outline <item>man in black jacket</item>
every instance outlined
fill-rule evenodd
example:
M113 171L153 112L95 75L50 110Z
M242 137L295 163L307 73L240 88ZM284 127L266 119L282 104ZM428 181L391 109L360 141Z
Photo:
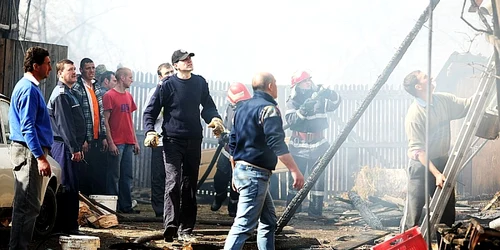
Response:
M80 162L83 158L82 147L86 131L83 113L82 109L76 97L71 90L72 85L76 82L76 68L71 60L65 59L57 63L57 71L59 76L59 80L50 97L48 104L48 108L54 139L51 150L51 154L61 167L61 181L63 188L57 198L58 208L58 212L56 224L57 229L65 233L78 234L79 192L79 176L78 171L80 167Z
M289 144L290 151L300 169L306 176L312 172L312 168L316 160L325 153L329 146L328 142L324 136L324 130L328 128L327 113L336 110L340 104L341 98L335 91L314 84L311 79L311 75L305 71L297 71L292 78L292 91L290 96L286 103L287 109L285 116L286 121L290 126L292 134ZM324 178L322 175L310 192L311 197L308 212L309 216L322 216L323 201L324 195ZM297 191L289 187L287 203L296 195ZM299 207L297 212L301 212Z
M154 128L155 122L163 107L163 138L165 171L166 177L165 186L164 217L164 237L166 242L172 242L174 237L184 241L193 241L192 231L196 222L197 208L196 196L199 167L201 157L202 127L200 121L200 104L202 107L201 116L209 127L213 128L213 133L218 137L224 130L223 123L213 100L210 95L207 81L201 76L192 74L193 64L191 58L195 55L182 50L176 50L172 56L172 64L178 72L162 82L153 95L143 114L145 128L147 132L144 146L154 147L158 146L158 134Z

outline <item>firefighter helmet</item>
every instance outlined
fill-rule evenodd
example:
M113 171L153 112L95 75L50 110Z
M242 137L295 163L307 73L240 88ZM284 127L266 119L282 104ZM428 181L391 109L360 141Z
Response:
M236 104L237 102L251 98L251 96L248 90L245 86L244 84L237 82L230 84L228 91L227 96L228 101L232 104Z
M312 76L306 71L296 71L292 77L291 82L291 88L295 87L298 84L302 82L312 78Z

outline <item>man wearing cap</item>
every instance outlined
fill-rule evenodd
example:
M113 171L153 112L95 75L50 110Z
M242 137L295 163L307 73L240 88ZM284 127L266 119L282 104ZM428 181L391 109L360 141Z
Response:
M149 147L154 147L158 145L159 136L153 127L163 107L163 114L164 120L162 128L162 137L166 179L165 183L164 220L164 237L166 242L172 242L174 237L178 237L179 240L188 241L194 240L192 233L196 220L197 210L196 196L199 166L201 157L202 129L200 121L200 105L202 106L201 115L203 119L213 131L214 135L218 137L224 130L223 123L213 100L210 95L207 81L201 76L192 74L193 64L191 58L195 55L182 50L176 50L172 56L172 64L178 72L167 79L157 88L144 112L144 124L147 132L144 144Z

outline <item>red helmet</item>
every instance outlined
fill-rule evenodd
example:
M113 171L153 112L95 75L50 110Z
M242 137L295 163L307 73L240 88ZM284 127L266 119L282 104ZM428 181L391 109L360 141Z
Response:
M249 99L251 96L244 84L237 82L230 84L228 91L227 96L229 102L234 105L235 104L240 101Z
M292 77L291 82L291 88L295 87L297 84L304 81L312 78L310 74L306 71L296 71Z

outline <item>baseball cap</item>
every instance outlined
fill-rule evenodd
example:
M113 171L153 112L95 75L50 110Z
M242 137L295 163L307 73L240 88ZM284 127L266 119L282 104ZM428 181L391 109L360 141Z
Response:
M196 55L194 53L190 53L184 50L175 50L172 56L172 64L173 64L186 59L188 57L192 57Z

